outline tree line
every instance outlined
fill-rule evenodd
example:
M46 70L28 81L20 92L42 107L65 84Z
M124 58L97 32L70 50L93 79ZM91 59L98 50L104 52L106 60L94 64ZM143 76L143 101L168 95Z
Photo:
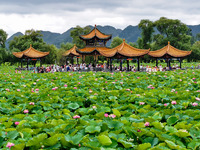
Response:
M141 37L138 37L137 42L129 42L128 44L137 48L143 49L147 49L156 50L161 48L167 45L168 41L170 41L170 44L175 47L182 50L192 50L192 54L186 58L189 61L199 61L200 55L200 32L195 37L191 35L191 30L183 23L177 19L170 19L162 17L154 22L147 19L141 20L138 26L141 31ZM92 30L88 26L84 27L76 26L71 32L71 36L73 40L72 43L62 43L59 49L55 45L51 45L44 42L42 38L43 35L38 31L32 29L26 31L24 35L15 36L14 39L9 42L9 48L6 48L5 43L8 35L4 30L0 29L0 63L8 62L12 65L21 60L12 55L12 52L19 52L25 50L30 47L30 43L36 49L44 52L49 51L50 53L45 59L44 63L49 64L57 63L61 65L66 63L66 58L62 56L65 51L71 49L75 43L78 48L83 48L86 44L78 37L88 33ZM118 37L114 37L109 47L113 48L117 46L123 42L123 39ZM151 60L148 55L143 58L145 62ZM86 61L91 61L92 57L88 57ZM100 59L105 59L103 58L100 57Z

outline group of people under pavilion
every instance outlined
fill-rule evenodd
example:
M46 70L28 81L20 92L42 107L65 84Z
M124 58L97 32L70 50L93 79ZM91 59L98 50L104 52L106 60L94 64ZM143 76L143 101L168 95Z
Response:
M112 60L115 59L119 59L120 61L120 71L122 67L122 60L125 59L127 60L127 69L129 69L129 60L136 59L137 59L138 69L136 70L140 71L140 58L144 56L144 55L148 55L156 59L156 66L158 66L158 59L165 59L167 63L167 66L170 67L170 59L173 58L178 58L180 62L180 69L181 67L181 63L182 59L191 54L192 51L185 51L177 49L174 47L170 45L170 42L164 47L158 50L154 51L150 51L150 49L139 49L131 46L125 42L125 39L123 39L123 42L118 46L112 49L106 46L107 41L111 39L113 35L107 35L103 33L97 29L96 24L95 27L88 34L84 35L80 35L80 39L82 39L86 44L85 48L80 49L75 45L71 49L64 52L63 56L65 56L69 58L71 58L71 63L73 66L73 58L77 58L77 65L78 63L78 59L80 58L82 59L82 63L85 62L85 57L89 56L93 56L94 58L94 65L95 67L98 60L98 56L102 56L106 57L107 61L107 66L110 66L110 70L112 71ZM49 54L49 52L42 52L35 50L31 45L30 48L26 50L21 52L16 52L12 54L16 56L17 57L22 59L20 60L26 60L27 62L27 68L29 60L40 60Z
M136 58L137 60L138 67L137 67L139 72L140 70L140 58L144 56L144 55L148 55L156 59L156 66L158 66L158 59L165 59L167 63L167 66L170 67L170 59L173 58L178 58L180 62L180 67L181 69L181 65L182 59L191 54L192 51L185 51L177 49L174 47L170 45L170 42L164 47L158 50L154 51L150 51L150 49L144 50L146 49L140 49L133 47L126 43L124 38L122 44L116 47L111 49L111 48L106 47L106 43L110 38L111 40L111 35L107 35L103 33L97 29L96 24L94 28L90 33L89 33L85 35L81 35L80 37L86 44L85 48L80 49L76 47L76 45L71 49L65 52L63 55L69 57L73 60L73 57L81 57L84 62L85 57L90 56L94 56L95 66L99 55L100 56L103 56L107 58L108 67L110 64L110 68L112 72L112 59L120 59L120 68L122 68L122 59L126 59L127 61L127 68L129 68L129 62L132 58Z

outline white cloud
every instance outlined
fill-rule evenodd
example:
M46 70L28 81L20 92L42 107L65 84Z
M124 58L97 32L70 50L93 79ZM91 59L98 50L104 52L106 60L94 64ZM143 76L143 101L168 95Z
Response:
M83 26L96 24L99 25L111 25L117 28L121 28L122 29L129 25L137 25L141 19L149 19L153 21L157 20L161 17L166 17L172 19L178 19L187 24L190 25L200 24L200 1L194 0L172 0L165 1L163 0L120 0L73 0L56 0L58 1L50 0L34 0L36 1L24 0L17 1L15 0L10 0L8 1L0 2L0 28L4 29L10 36L14 33L19 31L23 33L29 29L42 30L61 33L65 32L68 29L77 25Z

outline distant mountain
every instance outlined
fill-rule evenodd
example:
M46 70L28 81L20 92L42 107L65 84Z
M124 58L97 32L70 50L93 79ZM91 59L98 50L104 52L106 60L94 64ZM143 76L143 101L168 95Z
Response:
M188 27L193 31L191 31L193 36L196 36L197 33L200 33L200 25L188 25Z
M141 34L141 30L136 26L128 25L124 30L120 29L116 29L115 27L111 26L97 26L98 29L102 32L106 34L112 34L112 39L108 41L107 46L109 46L113 38L117 36L121 38L126 39L127 42L136 42L139 36L140 38ZM62 34L58 33L53 33L49 31L41 31L41 34L43 34L43 37L42 37L45 42L49 44L53 44L57 47L59 48L61 43L73 42L72 41L72 39L70 35L71 30L73 30L73 28L70 28L70 29L63 33ZM197 33L200 33L200 25L188 25L188 26L191 30L193 36L196 36ZM14 34L9 38L8 38L6 42L6 46L7 48L9 44L8 44L15 36L24 35L20 32L18 32ZM88 26L92 29L95 27L90 25Z
M5 42L7 49L9 46L9 42L14 39L15 35L16 36L24 35L20 32L18 32L14 34L6 40L6 44Z
M124 39L128 42L136 42L138 38L139 37L140 37L141 32L138 27L139 26L132 26L131 25L127 26L120 34L119 37Z

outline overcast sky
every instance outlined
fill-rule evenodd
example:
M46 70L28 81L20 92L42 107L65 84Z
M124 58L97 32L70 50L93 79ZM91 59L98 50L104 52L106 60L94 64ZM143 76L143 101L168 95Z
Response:
M196 25L200 24L200 0L4 0L0 0L0 28L6 31L10 36L15 33L19 31L23 33L29 29L41 30L62 33L72 27L79 25L83 27L87 25L111 25L117 28L123 29L129 25L137 26L141 19L148 19L153 21L157 20L161 17L166 17L170 19L179 19L184 23L188 25Z

